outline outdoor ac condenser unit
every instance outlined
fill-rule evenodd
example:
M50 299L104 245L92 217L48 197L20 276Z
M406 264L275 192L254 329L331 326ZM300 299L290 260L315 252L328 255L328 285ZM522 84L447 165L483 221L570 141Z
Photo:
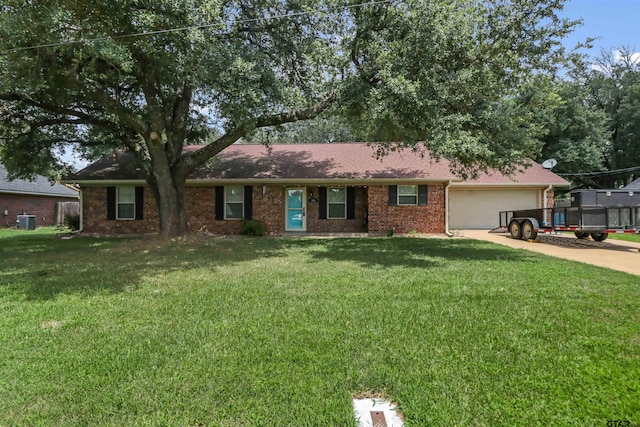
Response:
M18 215L17 218L18 224L18 228L20 229L31 230L35 230L36 226L36 216L34 215Z

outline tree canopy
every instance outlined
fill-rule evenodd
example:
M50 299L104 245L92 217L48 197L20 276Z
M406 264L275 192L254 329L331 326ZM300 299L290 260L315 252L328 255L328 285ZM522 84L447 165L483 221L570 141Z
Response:
M640 144L638 139L640 135L640 60L627 47L615 50L602 52L592 68L584 78L589 89L588 101L591 105L605 113L607 118L606 126L607 134L606 144L602 147L605 162L604 169L612 171L632 168L640 166ZM599 177L592 177L591 181L594 185L611 188L617 185L626 183L631 177L640 175L640 171L633 170L626 173L618 174L606 174Z
M640 117L640 60L629 48L621 48L603 52L590 63L586 62L580 68L572 70L568 78L554 84L555 106L539 117L548 133L542 139L544 143L542 151L536 160L555 158L559 162L553 171L564 175L577 188L616 188L626 184L640 175L640 145L638 141Z
M362 134L379 143L380 155L398 146L416 147L415 141L425 141L434 155L448 158L460 174L489 167L509 172L538 151L543 130L531 119L535 109L545 102L545 94L530 87L533 76L552 75L567 58L560 41L577 23L557 17L563 0L404 0L380 0L363 3L316 0L94 0L89 8L75 0L5 0L0 8L0 156L11 173L24 176L57 164L53 151L72 143L86 150L125 149L135 154L159 205L161 233L171 236L185 232L184 189L186 176L204 162L254 130L313 118L322 113L348 118ZM208 142L202 149L183 154L184 144Z
M608 140L607 133L607 116L605 112L588 102L589 94L589 89L584 82L576 81L561 81L554 85L555 102L540 119L547 132L542 139L544 144L541 152L535 159L542 162L547 159L556 159L558 163L553 172L573 177L573 185L581 186L586 184L585 180L580 178L582 173L586 171L599 171L603 169L605 161L604 150Z

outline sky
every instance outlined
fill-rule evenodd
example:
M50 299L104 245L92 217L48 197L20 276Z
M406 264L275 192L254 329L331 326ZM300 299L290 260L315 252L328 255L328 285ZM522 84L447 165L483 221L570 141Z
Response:
M572 48L579 42L584 41L589 37L596 37L599 39L593 42L594 48L590 50L581 51L593 57L599 57L601 49L610 50L625 46L635 52L640 52L640 0L567 0L561 16L573 19L581 19L585 22L579 27L563 42L567 48Z

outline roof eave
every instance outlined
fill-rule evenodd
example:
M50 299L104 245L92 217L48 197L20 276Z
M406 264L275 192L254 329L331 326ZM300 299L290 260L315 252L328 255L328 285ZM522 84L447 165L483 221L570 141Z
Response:
M555 187L568 187L571 185L568 183L561 183L539 182L530 183L514 182L492 183L455 182L450 186L459 188L466 187L531 187L546 187L550 186Z
M77 194L64 194L54 193L34 192L22 191L12 190L8 190L0 189L0 194L11 194L22 195L39 196L58 197L73 198L77 198L80 196Z
M390 182L399 183L440 183L447 182L453 179L448 177L438 178L399 178L396 177L392 178L263 178L241 179L188 179L186 185L218 185L244 183L260 185L267 185L271 184L280 185L378 185Z
M334 185L365 185L382 184L390 182L399 183L439 183L455 181L459 181L460 178L451 177L433 178L399 178L395 177L393 178L252 178L248 179L240 178L220 178L198 179L186 179L186 185L191 186L201 185L208 186L243 183L259 185L325 185L329 184ZM90 186L145 185L146 181L142 179L94 180L85 180L64 180L63 183Z

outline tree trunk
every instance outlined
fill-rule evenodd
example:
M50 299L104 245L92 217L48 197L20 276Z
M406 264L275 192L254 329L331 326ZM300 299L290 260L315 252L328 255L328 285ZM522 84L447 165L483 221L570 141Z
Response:
M152 187L157 204L159 216L159 232L160 236L170 238L185 235L190 231L188 225L185 204L185 180L169 175L154 183Z
M169 166L170 162L166 154L160 145L156 145L148 144L151 161L151 168L149 176L147 180L154 194L157 204L159 216L159 232L160 236L170 238L185 235L190 231L188 227L185 200L186 175L179 166L180 160L174 161L174 167Z

